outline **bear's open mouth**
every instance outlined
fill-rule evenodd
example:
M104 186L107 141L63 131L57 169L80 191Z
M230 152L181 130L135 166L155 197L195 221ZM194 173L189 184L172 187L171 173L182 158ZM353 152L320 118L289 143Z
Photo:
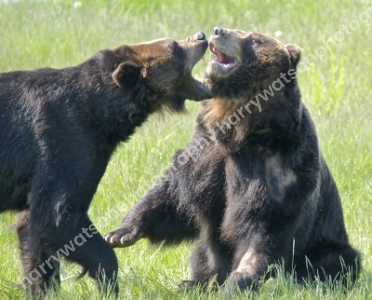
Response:
M216 62L226 69L230 69L236 66L237 64L237 62L235 58L229 56L225 53L216 48L214 44L210 43L210 48L211 52L215 54L217 57L217 58Z

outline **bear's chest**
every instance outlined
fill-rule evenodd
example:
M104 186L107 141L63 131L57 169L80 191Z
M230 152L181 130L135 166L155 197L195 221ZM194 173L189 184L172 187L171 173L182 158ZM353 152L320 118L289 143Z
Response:
M226 165L225 169L226 177L226 197L228 202L233 202L246 203L247 206L258 206L264 202L268 205L273 201L279 203L285 201L289 187L297 182L297 177L293 170L289 167L284 158L279 153L269 154L258 152L249 152L247 153L242 153L229 155L226 160Z

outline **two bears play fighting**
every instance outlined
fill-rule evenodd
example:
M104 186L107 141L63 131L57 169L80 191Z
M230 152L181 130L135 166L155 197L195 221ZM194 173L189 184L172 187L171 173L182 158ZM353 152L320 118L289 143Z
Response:
M360 254L349 245L338 190L320 151L315 128L307 109L303 104L296 76L296 67L300 58L300 49L294 45L286 45L265 35L215 27L209 43L212 56L206 71L206 86L191 77L192 67L200 60L208 45L204 33L199 33L180 42L164 39L99 52L92 58L78 66L61 70L45 69L30 72L22 71L0 74L0 111L4 125L0 131L2 139L0 173L1 211L12 209L19 213L17 227L25 276L90 224L87 210L112 153L120 142L125 140L147 119L148 115L166 106L176 111L182 110L185 98L203 101L191 142L175 155L173 165L162 181L155 185L127 215L118 229L105 236L106 241L116 247L130 246L143 237L154 243L176 244L184 240L199 240L199 245L191 256L192 279L182 284L205 286L214 278L221 285L225 283L230 291L258 286L262 279L275 275L268 271L271 265L284 262L284 268L291 273L293 267L299 281L312 280L316 277L323 281L356 280L361 268ZM117 293L117 261L113 251L100 234L96 234L67 258L77 263L104 288L110 284ZM59 283L59 262L29 285L33 295L42 295L54 282ZM186 153L194 153L199 148L194 158L183 161L177 158ZM267 95L267 87L272 87L268 98L258 96Z

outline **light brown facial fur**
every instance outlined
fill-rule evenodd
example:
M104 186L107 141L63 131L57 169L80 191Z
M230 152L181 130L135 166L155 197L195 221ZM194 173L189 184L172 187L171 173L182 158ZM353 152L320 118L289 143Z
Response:
M210 62L207 68L207 76L215 81L220 81L229 76L242 66L252 64L257 61L260 67L266 67L275 68L279 71L281 69L285 69L290 67L291 57L295 65L298 63L300 51L298 47L294 45L288 45L286 46L279 41L273 38L263 34L254 32L245 32L241 30L220 28L215 28L209 42L209 46L212 53ZM271 69L270 73L274 73Z
M207 87L202 83L193 78L191 73L194 66L203 56L207 48L208 43L203 33L199 32L198 33L185 39L180 41L176 41L169 39L159 39L143 43L120 47L116 50L117 56L121 56L123 52L129 53L131 58L130 63L126 62L120 63L112 75L115 83L120 87L128 86L128 82L137 82L134 78L141 80L158 94L162 97L161 103L170 103L169 108L177 110L182 110L184 99L197 100L201 100L211 98L214 96ZM179 108L173 103L182 103Z
M216 97L213 100L209 100L204 103L203 108L205 112L205 119L209 124L213 124L224 121L235 112L252 100L266 89L276 80L280 77L282 73L287 73L291 68L294 73L297 64L300 58L300 49L294 45L285 45L279 41L263 34L252 32L245 32L240 30L215 27L209 42L209 46L212 53L211 58L206 70L207 80L207 84ZM261 101L262 109L271 104ZM253 111L258 109L253 105L248 109Z

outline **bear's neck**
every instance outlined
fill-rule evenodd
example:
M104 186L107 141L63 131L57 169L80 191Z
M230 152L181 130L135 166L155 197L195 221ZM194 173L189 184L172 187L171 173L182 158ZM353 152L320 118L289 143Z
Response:
M218 97L203 102L200 114L200 119L209 134L214 136L218 143L230 152L238 152L244 148L251 147L265 147L274 148L283 143L284 140L292 135L298 124L301 117L302 105L300 100L299 91L297 88L277 93L265 99L258 97L250 99L229 99ZM281 140L278 140L280 136Z
M214 99L203 101L201 112L201 119L209 134L215 138L219 145L231 152L237 152L242 148L248 132L250 131L250 124L253 118L252 111L249 106L249 100L233 99L215 98Z
M212 127L218 123L228 122L231 120L232 116L236 115L238 112L238 116L242 116L249 115L249 112L244 108L249 102L249 100L224 99L222 98L216 98L208 100L203 102L202 110L203 114L203 118L208 126L208 127Z
M121 142L128 140L130 136L134 133L136 128L142 125L150 115L161 109L161 96L154 91L145 86L138 86L129 91L125 91L115 87L108 91L102 87L101 95L98 94L94 95L95 99L95 108L93 118L94 122L98 128L100 136L106 139L111 144L115 146ZM111 95L108 97L105 95Z

